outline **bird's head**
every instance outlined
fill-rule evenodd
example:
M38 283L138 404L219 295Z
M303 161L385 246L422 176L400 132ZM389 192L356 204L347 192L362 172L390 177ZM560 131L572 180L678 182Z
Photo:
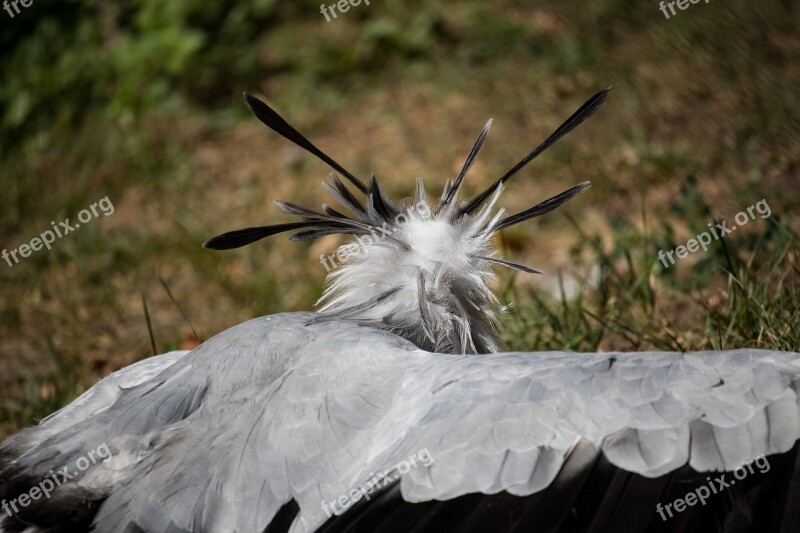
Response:
M544 141L481 193L466 201L457 199L464 179L485 141L492 121L488 121L470 151L458 176L446 182L440 197L433 202L428 198L422 180L418 177L415 198L392 201L374 175L365 184L306 139L265 103L246 93L245 98L257 117L270 128L321 159L346 179L351 188L334 173L323 186L349 214L345 214L325 204L317 211L281 201L275 202L282 212L299 217L300 221L231 231L210 239L203 247L220 250L240 247L281 232L298 231L290 239L303 241L333 234L346 234L354 238L321 262L329 270L327 287L320 301L322 305L317 321L350 320L390 330L408 339L421 348L446 353L485 353L498 351L497 321L498 301L489 285L494 276L492 266L502 266L530 273L540 273L535 269L498 257L492 243L492 235L508 227L552 211L591 185L586 181L517 214L506 216L504 210L496 207L505 183L529 162L595 112L605 100L608 89L594 95Z

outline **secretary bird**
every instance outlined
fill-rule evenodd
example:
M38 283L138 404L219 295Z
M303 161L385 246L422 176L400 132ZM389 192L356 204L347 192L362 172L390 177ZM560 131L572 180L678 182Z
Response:
M495 208L506 183L538 155L602 107L607 89L594 95L541 144L477 196L463 202L457 196L492 124L487 121L456 179L447 181L438 202L430 202L420 178L413 200L391 201L374 175L364 183L311 143L265 103L246 93L247 102L262 122L336 170L324 187L350 215L324 204L320 212L280 201L277 207L301 221L230 231L203 244L217 250L237 248L281 232L296 231L291 239L303 241L333 234L353 235L355 241L342 245L343 263L330 273L319 312L284 313L256 318L222 332L191 351L157 355L111 374L66 407L7 439L0 447L1 531L198 532L355 531L703 531L798 530L800 511L800 469L798 465L800 354L754 349L689 353L648 352L628 353L502 352L497 329L498 301L489 286L495 265L537 274L533 268L497 256L491 239L497 232L554 210L591 186L586 181L513 216Z

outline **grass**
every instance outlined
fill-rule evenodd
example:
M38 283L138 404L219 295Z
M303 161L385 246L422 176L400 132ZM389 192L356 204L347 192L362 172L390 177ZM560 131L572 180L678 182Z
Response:
M762 226L738 243L734 234L719 241L692 265L685 268L680 262L668 268L685 272L669 272L657 258L657 242L663 242L675 232L669 227L663 228L661 236L645 233L630 225L617 228L614 244L606 248L600 236L590 234L572 218L571 223L580 237L572 251L575 264L583 273L569 297L562 277L558 278L556 298L547 297L537 290L508 286L503 299L533 303L512 308L504 322L506 343L514 349L595 351L600 350L719 350L743 347L796 351L800 337L800 294L798 284L800 269L800 238L785 220L767 218L760 221Z
M505 255L545 270L547 277L502 277L497 288L509 310L502 319L508 348L522 350L698 350L743 347L798 350L798 172L800 88L800 39L793 25L798 7L786 2L707 4L666 21L654 4L609 0L588 5L576 2L378 2L326 24L313 3L282 5L264 1L210 4L190 1L165 11L153 0L143 0L119 14L95 2L72 3L52 10L28 9L3 38L0 67L21 74L0 91L7 113L1 122L4 195L0 196L1 245L10 250L107 195L116 213L96 220L10 269L0 263L0 357L6 370L0 380L0 436L50 414L111 371L159 351L189 347L252 316L311 308L321 291L325 271L317 258L334 250L336 238L299 244L277 238L231 253L214 253L199 247L205 239L228 229L284 220L270 202L279 198L314 206L325 199L319 183L329 170L275 135L266 134L239 99L243 89L266 97L300 130L358 175L375 171L396 195L410 195L416 175L423 175L432 194L455 172L487 117L495 118L493 131L465 186L472 194L505 171L598 88L614 86L605 108L510 181L504 207L513 213L587 178L594 186L560 212L506 232L498 243ZM655 255L685 242L713 221L727 219L763 198L773 211L666 270Z

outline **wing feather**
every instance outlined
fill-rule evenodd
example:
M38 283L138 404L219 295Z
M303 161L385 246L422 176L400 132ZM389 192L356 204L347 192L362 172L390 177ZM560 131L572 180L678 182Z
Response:
M122 530L135 524L147 530L263 530L285 503L294 498L300 508L292 532L318 527L328 518L321 502L332 502L377 478L387 482L401 478L400 493L408 501L441 500L475 492L528 495L548 487L576 449L581 457L601 452L613 465L649 477L660 476L688 464L699 471L730 470L753 458L789 450L800 436L800 413L796 391L800 385L800 354L748 349L719 352L568 353L554 352L449 355L424 352L396 335L343 320L321 321L312 313L292 313L259 318L226 331L186 355L164 359L164 368L143 366L127 378L116 377L118 390L77 418L70 415L102 393L99 389L26 434L33 448L14 465L42 476L53 464L64 465L105 441L114 452L113 460L96 465L77 485L106 499L94 521L99 530ZM48 430L62 417L76 423L55 435Z

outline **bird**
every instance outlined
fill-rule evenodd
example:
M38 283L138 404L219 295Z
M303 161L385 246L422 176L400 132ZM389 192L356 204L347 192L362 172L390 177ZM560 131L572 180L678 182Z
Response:
M526 165L600 109L610 90L598 91L517 164L475 196L460 200L459 194L493 124L489 119L473 144L458 175L446 181L438 199L429 197L420 178L412 199L392 200L374 174L362 181L312 143L265 102L245 92L245 100L261 123L326 163L333 171L323 188L341 205L314 210L281 200L276 206L299 221L226 231L202 244L209 250L231 250L286 231L298 242L339 234L349 239L336 250L341 263L330 271L317 311L280 313L251 319L217 334L194 349L153 356L110 374L62 409L0 443L0 531L69 532L486 531L748 531L754 527L793 532L800 521L800 469L796 444L800 435L800 353L749 348L699 352L507 352L499 339L501 305L492 288L495 266L537 275L541 271L497 254L492 239L498 232L555 210L591 187L587 180L515 214L498 207L503 191Z

